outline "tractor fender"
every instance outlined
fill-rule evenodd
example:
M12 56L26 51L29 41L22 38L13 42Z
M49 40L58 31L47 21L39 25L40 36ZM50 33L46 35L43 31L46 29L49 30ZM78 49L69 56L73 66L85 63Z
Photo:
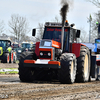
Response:
M80 52L81 46L86 46L84 44L78 43L73 43L72 46L72 54L73 52L76 56L76 58L80 56Z
M39 46L40 42L36 42L35 53L39 58Z

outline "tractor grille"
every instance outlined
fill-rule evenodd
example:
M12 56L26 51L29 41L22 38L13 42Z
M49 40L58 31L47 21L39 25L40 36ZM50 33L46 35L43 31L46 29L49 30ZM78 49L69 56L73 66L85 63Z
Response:
M40 58L52 59L51 58L51 51L40 51Z

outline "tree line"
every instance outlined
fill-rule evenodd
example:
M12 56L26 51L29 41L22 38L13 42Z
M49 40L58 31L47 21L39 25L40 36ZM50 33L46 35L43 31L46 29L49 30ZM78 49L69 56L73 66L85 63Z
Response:
M30 31L29 24L26 18L17 14L13 14L12 16L11 14L11 18L9 22L8 20L8 26L10 27L9 31L11 34L11 36L8 37L11 37L12 40L12 35L13 35L14 40L18 42L27 41L25 40L30 41L35 41L33 42L38 41L41 39L41 35L38 34L37 38L31 37L27 35L29 32L33 33L31 32L32 28ZM4 25L5 27L4 21L1 20L0 23L0 36L5 36L3 37L7 36L7 33L4 33L5 28ZM43 24L39 23L38 27L39 25L39 31L43 33L43 30L42 32L41 28Z

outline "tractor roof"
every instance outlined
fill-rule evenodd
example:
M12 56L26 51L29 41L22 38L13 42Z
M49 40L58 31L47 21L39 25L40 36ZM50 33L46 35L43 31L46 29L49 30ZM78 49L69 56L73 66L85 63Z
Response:
M22 45L24 43L28 43L29 44L31 42L24 42L26 41L22 42Z
M9 41L11 42L11 39L9 38L0 38L0 40Z
M52 22L46 22L45 25L47 27L62 27L62 23ZM65 23L64 27L71 27L75 29L76 29L75 24L68 24L70 23L67 24Z

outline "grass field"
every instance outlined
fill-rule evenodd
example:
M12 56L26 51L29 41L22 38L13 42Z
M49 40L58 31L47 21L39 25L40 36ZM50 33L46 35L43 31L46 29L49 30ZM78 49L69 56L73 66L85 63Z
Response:
M18 74L18 69L16 68L0 68L0 74Z

